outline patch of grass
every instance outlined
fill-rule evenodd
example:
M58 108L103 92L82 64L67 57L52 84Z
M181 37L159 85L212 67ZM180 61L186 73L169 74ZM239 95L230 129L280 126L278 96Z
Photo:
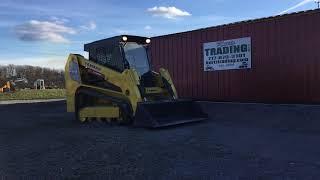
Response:
M65 89L55 89L37 90L32 89L30 90L19 90L15 92L11 93L0 93L0 101L9 100L25 100L44 99L56 99L65 98Z

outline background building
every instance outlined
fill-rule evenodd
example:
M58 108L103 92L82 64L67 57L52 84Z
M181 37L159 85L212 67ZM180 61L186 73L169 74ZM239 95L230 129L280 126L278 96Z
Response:
M313 10L304 12L240 22L186 32L155 37L153 39L151 47L151 55L152 63L155 69L162 67L167 68L171 74L173 78L179 94L182 97L203 100L226 101L256 102L277 103L320 103L320 10ZM242 45L243 43L248 49L244 53L237 50L232 49ZM237 59L242 58L242 53L245 59L243 62L237 63Z

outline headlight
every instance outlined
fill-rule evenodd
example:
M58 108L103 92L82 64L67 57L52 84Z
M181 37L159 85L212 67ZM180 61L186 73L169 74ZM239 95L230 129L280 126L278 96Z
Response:
M146 39L146 43L149 44L151 41L151 39Z
M122 39L123 41L127 41L128 40L127 36L123 36Z

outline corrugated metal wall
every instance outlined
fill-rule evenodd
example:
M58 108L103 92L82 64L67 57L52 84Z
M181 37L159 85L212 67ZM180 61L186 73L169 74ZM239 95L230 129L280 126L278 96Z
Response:
M180 97L204 100L225 101L258 102L285 103L320 103L320 10L314 10L305 12L250 21L203 29L188 32L156 37L152 39L151 52L152 63L155 69L162 67L167 68L172 76ZM203 68L203 43L240 38L242 37L251 37L252 55L252 69L242 70L233 70L205 72Z

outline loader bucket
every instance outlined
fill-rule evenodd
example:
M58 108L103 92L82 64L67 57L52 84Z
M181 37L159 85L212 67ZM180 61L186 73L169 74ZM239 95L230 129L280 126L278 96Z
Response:
M151 102L147 102L139 103L137 107L136 113L135 115L134 126L139 127L156 128L169 126L186 123L199 121L207 119L208 115L203 112L199 104L193 101L187 100L171 100L169 101Z

